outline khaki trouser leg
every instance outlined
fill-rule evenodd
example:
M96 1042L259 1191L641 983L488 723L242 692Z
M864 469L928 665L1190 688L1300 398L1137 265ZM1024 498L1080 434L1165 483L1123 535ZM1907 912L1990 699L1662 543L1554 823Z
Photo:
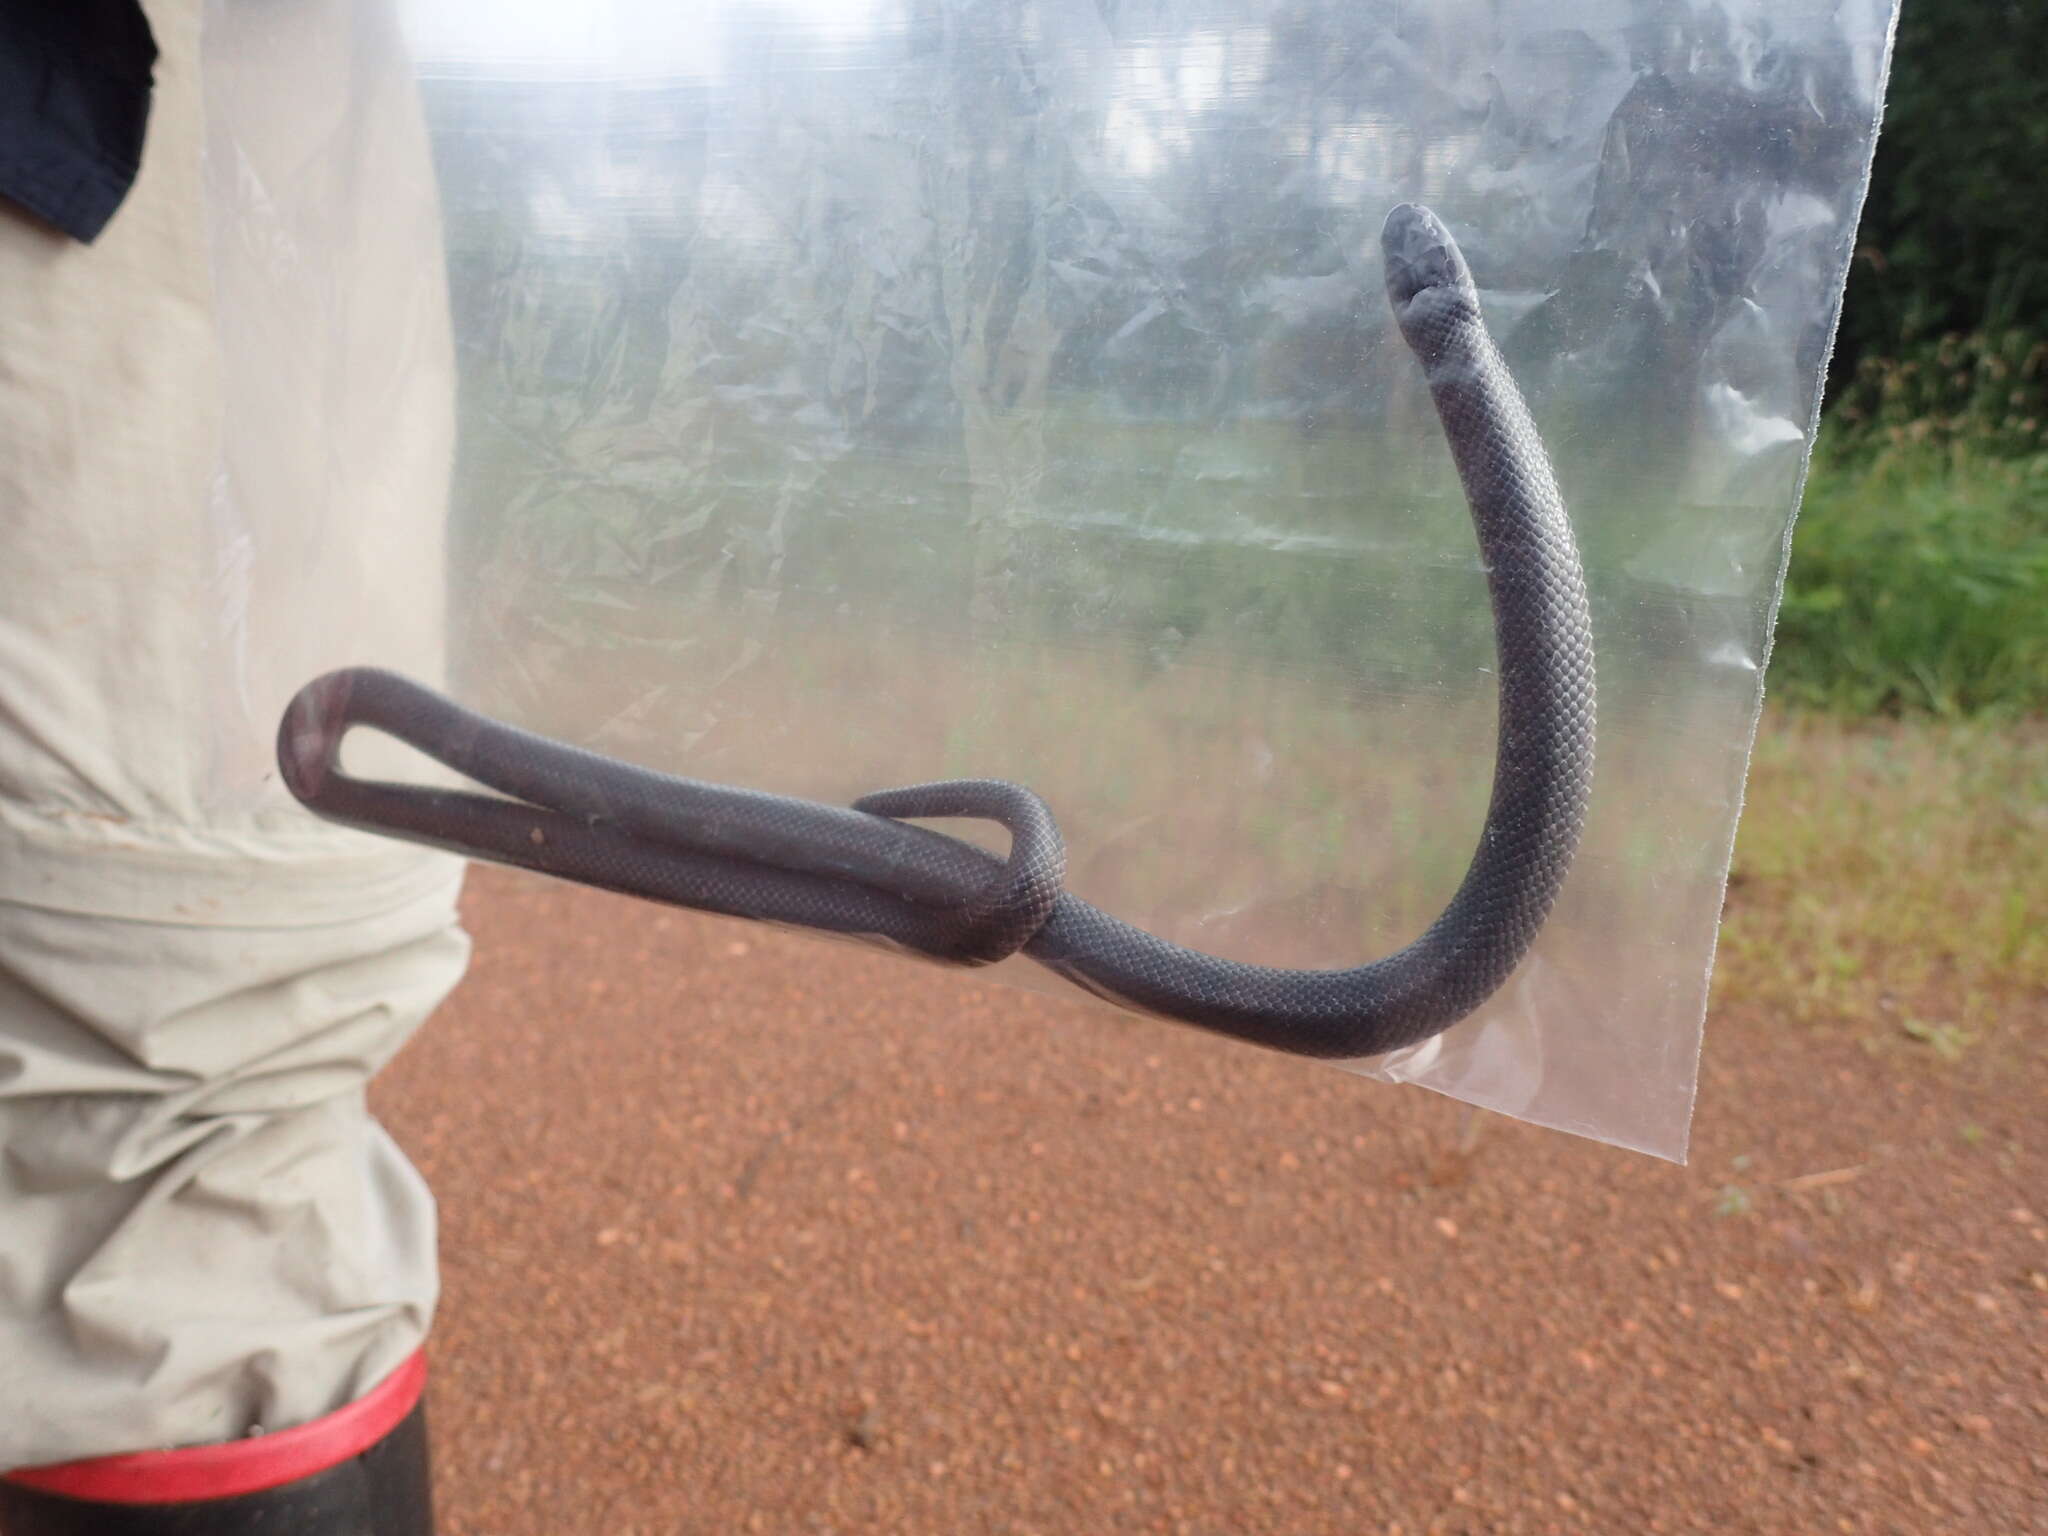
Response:
M454 395L434 195L418 111L391 21L374 7L309 0L153 0L146 6L162 55L141 178L101 240L85 248L0 205L0 1468L236 1437L321 1417L369 1389L421 1345L436 1298L432 1199L364 1105L365 1085L460 978L469 952L455 914L459 863L322 825L288 802L270 766L270 732L291 690L327 666L369 661L433 679L442 665L444 515Z

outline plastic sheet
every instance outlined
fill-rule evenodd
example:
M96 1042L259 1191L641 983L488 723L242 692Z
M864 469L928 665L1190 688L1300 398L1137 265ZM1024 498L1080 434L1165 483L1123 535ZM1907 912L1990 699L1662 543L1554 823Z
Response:
M1893 14L1888 0L1526 0L1422 7L1364 0L821 0L583 3L401 0L439 181L460 390L450 537L451 692L486 713L655 768L835 802L923 778L989 776L1029 784L1055 808L1069 848L1068 888L1175 943L1270 965L1346 967L1400 947L1438 912L1470 859L1492 775L1496 656L1473 529L1415 360L1391 327L1377 233L1396 202L1427 201L1455 233L1555 464L1584 554L1598 636L1601 737L1589 828L1569 882L1535 949L1490 1003L1444 1036L1357 1069L1664 1156L1683 1155L1715 932L1789 531L1875 131ZM266 201L221 172L226 240ZM1060 985L1015 959L996 973L1025 985Z

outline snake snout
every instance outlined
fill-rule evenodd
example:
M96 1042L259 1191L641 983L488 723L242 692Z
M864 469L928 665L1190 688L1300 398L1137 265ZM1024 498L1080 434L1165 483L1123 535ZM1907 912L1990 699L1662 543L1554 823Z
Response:
M1403 203L1392 210L1384 224L1381 235L1388 295L1398 314L1420 294L1432 289L1451 289L1465 295L1474 292L1470 271L1449 231L1433 212L1421 205Z

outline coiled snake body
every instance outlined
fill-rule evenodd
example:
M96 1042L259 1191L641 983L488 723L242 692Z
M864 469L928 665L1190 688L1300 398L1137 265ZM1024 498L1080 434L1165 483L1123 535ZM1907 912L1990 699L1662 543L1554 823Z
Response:
M1288 970L1238 963L1169 944L1063 891L1064 854L1050 811L1030 791L996 781L963 781L887 791L843 808L655 774L488 720L394 674L359 667L317 678L292 701L279 730L279 761L288 786L308 807L334 820L619 891L712 911L866 937L958 963L985 963L1021 951L1091 992L1119 1003L1303 1056L1361 1058L1422 1041L1468 1015L1507 980L1548 916L1580 841L1592 779L1595 710L1592 636L1581 563L1550 464L1510 374L1484 327L1471 274L1444 225L1426 209L1406 204L1391 212L1382 234L1388 296L1401 332L1422 365L1471 509L1489 585L1499 662L1498 745L1491 801L1474 857L1452 901L1422 935L1392 955L1349 970ZM339 771L340 738L359 723L392 733L506 797L360 780ZM1005 860L900 817L986 816L1009 828L1013 847Z

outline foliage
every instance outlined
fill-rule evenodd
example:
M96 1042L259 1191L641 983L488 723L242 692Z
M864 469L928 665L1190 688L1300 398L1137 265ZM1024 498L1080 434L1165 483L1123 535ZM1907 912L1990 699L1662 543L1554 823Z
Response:
M1954 436L1905 430L1895 442L1826 434L1816 452L1799 521L1770 675L1773 694L1793 703L1852 713L1923 711L1952 716L1984 711L2016 713L2048 709L2048 452L2017 459L2001 458Z
M1865 355L1848 385L1832 400L1828 423L1837 445L1869 451L1909 445L1957 445L1978 453L2023 456L2048 451L2048 342L2019 329L1963 336L1948 335L1907 348L1901 357Z
M2048 8L2025 0L1905 0L1899 24L1885 114L1850 278L1832 380L1838 388L1849 385L1865 358L1897 356L1945 334L2020 330L2048 336L2048 224L2038 214L2048 199L2048 78L2039 65L2048 55Z
M2048 8L2000 0L1908 3L1902 7L1887 106L1835 352L1826 428L1816 451L1797 531L1770 679L1776 697L1840 712L2027 712L2048 708L2048 225L2037 213L2048 197L2048 87L2037 61L2048 56Z

